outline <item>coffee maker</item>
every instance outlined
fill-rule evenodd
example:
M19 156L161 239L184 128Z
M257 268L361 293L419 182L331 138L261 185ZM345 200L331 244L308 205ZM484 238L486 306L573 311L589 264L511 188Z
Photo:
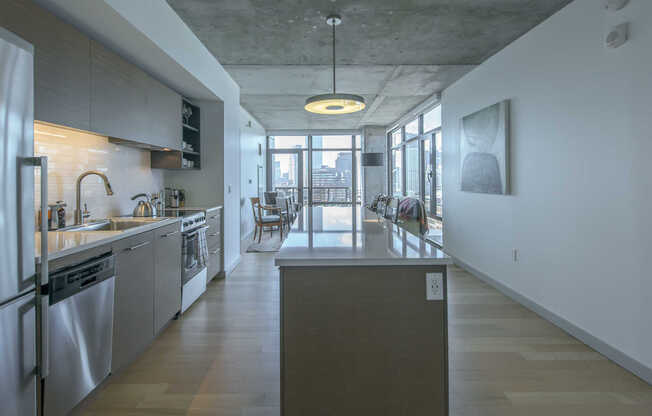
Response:
M165 208L181 208L185 206L185 192L183 189L169 188L165 188Z

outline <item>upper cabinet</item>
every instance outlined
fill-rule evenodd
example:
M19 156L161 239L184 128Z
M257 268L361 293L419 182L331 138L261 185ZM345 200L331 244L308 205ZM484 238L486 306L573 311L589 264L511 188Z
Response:
M150 77L147 84L149 124L148 130L150 135L158 146L176 150L180 150L182 146L182 124L180 119L182 100L181 96L156 80Z
M91 100L90 107L92 131L112 137L146 145L177 150L181 150L181 123L180 118L181 96L97 42L91 40Z
M0 25L33 44L35 52L35 119L97 133L115 138L120 142L149 146L153 148L167 148L180 151L182 141L181 96L129 62L31 1L17 0L1 0L0 5Z
M35 75L34 108L36 120L54 123L85 130L90 130L90 39L70 25L57 18L49 12L30 2L11 0L2 0L0 7L0 26L15 33L34 45L35 63L34 61Z
M91 98L90 102L91 130L100 134L143 143L150 144L148 131L147 78L146 74L97 42L91 41Z

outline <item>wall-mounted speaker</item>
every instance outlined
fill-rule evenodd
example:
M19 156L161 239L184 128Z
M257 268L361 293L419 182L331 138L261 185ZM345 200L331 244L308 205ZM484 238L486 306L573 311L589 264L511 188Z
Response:
M384 166L384 155L382 152L378 153L372 152L368 152L366 153L362 153L361 158L361 166L365 167L369 167Z

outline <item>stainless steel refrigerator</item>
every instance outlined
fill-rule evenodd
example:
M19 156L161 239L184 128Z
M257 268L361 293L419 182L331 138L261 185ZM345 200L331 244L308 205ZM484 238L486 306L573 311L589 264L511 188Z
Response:
M43 214L47 213L47 158L33 158L33 46L0 27L0 410L3 416L31 416L40 413L41 379L46 376L47 363L43 361L46 339L42 334L47 334L47 306L42 306L47 300L44 289L47 282L47 219L41 221L44 229L42 249L44 266L37 271L34 246L35 236L34 166L40 166L42 170L41 197L41 207Z

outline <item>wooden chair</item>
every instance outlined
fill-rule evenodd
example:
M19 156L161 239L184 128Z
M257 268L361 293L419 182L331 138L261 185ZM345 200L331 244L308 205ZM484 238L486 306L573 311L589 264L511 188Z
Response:
M255 231L253 239L255 240L258 235L258 241L260 244L264 227L272 227L277 226L280 231L280 238L283 239L283 220L281 215L263 215L263 210L270 211L274 211L276 207L266 207L262 206L258 197L250 197L255 225ZM270 235L273 235L273 229L270 229Z

